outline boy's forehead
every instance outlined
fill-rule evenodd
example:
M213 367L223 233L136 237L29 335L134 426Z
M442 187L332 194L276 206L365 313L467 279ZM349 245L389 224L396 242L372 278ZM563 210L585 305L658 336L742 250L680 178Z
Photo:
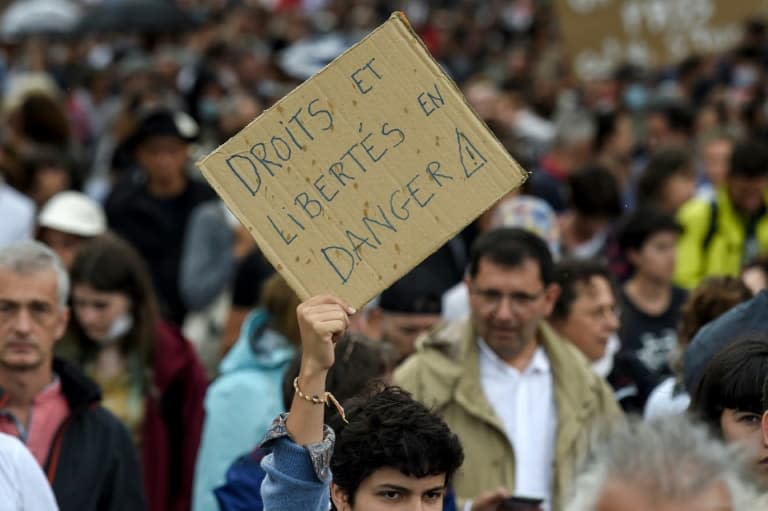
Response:
M393 486L409 489L414 492L420 492L442 487L446 485L446 474L429 475L424 477L409 476L392 467L384 467L373 471L369 477L365 479L361 485L366 487Z

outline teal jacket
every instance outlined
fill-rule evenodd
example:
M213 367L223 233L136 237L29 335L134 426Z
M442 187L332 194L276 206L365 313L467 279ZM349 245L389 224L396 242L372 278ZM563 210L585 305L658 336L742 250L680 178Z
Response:
M212 490L225 483L227 468L241 455L251 450L265 434L273 418L284 411L282 385L283 376L295 353L295 348L281 335L267 328L267 313L257 309L246 318L238 340L220 364L220 375L209 387L204 403L206 415L196 466L193 494L193 511L218 511L218 506Z

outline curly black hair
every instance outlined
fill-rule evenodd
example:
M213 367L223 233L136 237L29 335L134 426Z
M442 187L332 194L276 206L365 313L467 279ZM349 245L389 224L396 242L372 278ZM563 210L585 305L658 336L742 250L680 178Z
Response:
M443 420L422 404L414 400L409 393L399 388L380 384L370 387L363 393L344 404L350 424L340 425L336 429L337 439L331 463L334 484L338 486L347 497L349 504L353 505L357 491L362 482L379 469L392 468L408 476L418 478L446 474L446 486L464 459L463 449L458 438L448 427Z

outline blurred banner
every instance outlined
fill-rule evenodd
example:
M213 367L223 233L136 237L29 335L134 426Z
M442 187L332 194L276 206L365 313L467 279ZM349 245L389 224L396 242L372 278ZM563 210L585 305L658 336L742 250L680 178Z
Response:
M768 1L764 0L555 0L566 49L578 78L585 79L599 77L611 72L619 65L627 63L650 67L676 63L690 55L705 55L729 50L741 41L744 22L751 18L768 14Z

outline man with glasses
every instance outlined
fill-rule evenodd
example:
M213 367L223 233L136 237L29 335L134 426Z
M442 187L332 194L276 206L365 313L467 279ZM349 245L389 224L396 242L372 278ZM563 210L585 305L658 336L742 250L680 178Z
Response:
M450 427L460 438L465 448L465 462L454 478L456 494L468 510L496 510L507 492L544 499L544 509L559 511L575 473L575 463L587 449L588 435L595 421L621 414L609 388L591 369L584 357L569 343L562 340L544 321L552 311L561 291L554 281L554 264L546 242L530 232L514 228L501 228L482 234L472 246L467 284L470 294L471 316L468 320L450 323L434 331L418 346L417 351L395 373L395 382L413 393L414 397L441 413Z

